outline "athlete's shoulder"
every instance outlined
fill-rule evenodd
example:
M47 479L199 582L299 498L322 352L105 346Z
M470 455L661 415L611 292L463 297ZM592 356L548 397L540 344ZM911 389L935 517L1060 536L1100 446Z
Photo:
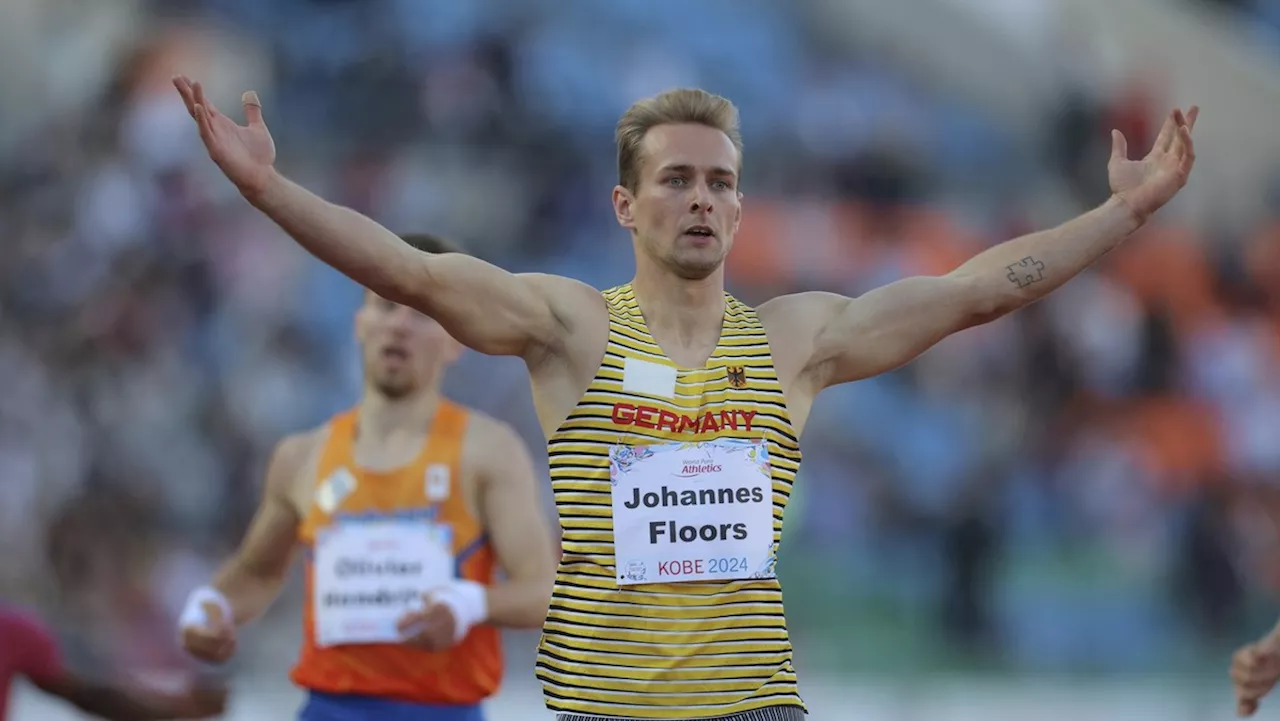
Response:
M272 452L268 465L268 483L279 484L283 487L291 487L293 483L308 466L314 463L331 432L331 423L326 423L319 426L286 435L277 442Z
M759 305L755 312L766 329L772 334L776 331L784 332L790 335L801 334L813 334L836 311L844 304L848 303L849 299L838 294L822 291L809 291L775 297Z
M308 429L284 435L276 444L273 455L285 458L294 459L303 458L317 451L327 440L330 436L332 431L332 422L325 423Z
M468 444L484 444L490 442L518 436L513 427L508 423L476 409L459 405L458 407L467 413L467 423L466 440Z
M464 462L476 469L500 467L507 468L513 462L528 462L529 454L524 440L517 430L510 424L479 411L471 410L464 442L463 456Z

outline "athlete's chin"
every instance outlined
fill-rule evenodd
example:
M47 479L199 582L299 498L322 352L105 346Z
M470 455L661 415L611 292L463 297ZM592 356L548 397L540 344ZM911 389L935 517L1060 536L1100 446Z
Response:
M672 259L668 264L672 271L679 277L686 280L702 280L713 274L722 266L724 258L720 255L698 257L694 254L684 254Z
M375 377L373 385L380 394L389 399L395 400L410 395L414 389L414 385L410 379L405 377L397 377L399 374L386 374Z

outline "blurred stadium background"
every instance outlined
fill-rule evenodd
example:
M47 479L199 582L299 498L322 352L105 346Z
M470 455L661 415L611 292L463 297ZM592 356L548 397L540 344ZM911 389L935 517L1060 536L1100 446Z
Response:
M349 324L359 288L305 255L241 200L208 160L168 78L178 71L204 81L216 103L234 113L242 89L259 90L288 175L399 230L436 230L509 269L563 273L603 287L629 279L632 252L606 201L615 179L612 125L630 101L676 85L703 85L740 105L746 139L746 218L731 263L731 289L750 302L799 288L857 293L907 274L945 272L985 245L1067 218L1105 198L1108 129L1118 127L1144 151L1169 106L1202 104L1197 173L1182 196L1119 252L1039 306L950 340L901 372L826 393L813 413L781 568L802 676L816 719L1228 719L1234 709L1225 672L1229 650L1274 622L1280 574L1280 2L1273 0L572 0L6 0L0 12L0 542L0 599L36 608L58 631L74 664L102 676L165 684L195 672L175 650L173 620L183 599L235 546L257 501L265 453L282 434L316 423L355 399L360 377ZM285 677L299 634L297 584L245 635L231 674L234 719L289 718L299 697ZM453 396L517 425L536 455L543 449L520 362L471 356L448 379ZM512 634L509 683L492 708L492 721L545 718L531 668L533 634ZM76 717L22 687L15 718L51 721Z

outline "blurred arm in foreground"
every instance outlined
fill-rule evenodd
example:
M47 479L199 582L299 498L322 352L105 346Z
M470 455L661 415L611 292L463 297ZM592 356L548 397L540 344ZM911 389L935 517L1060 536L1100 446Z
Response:
M0 671L10 669L24 676L44 692L62 699L88 714L115 721L158 721L164 719L193 719L214 717L224 712L227 695L225 688L193 688L185 692L167 693L124 688L91 680L70 671L63 665L57 645L51 634L38 621L0 606ZM0 721L6 718L6 698L0 695ZM7 693L9 678L0 676L0 689Z

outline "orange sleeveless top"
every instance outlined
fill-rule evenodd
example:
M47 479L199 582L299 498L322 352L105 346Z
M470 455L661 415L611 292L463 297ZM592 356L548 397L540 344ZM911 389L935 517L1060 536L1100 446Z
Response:
M298 536L306 549L305 579L304 634L300 657L291 674L292 682L303 688L327 693L356 694L423 704L464 705L478 704L498 690L503 669L499 631L494 627L480 624L457 646L442 652L429 652L401 644L363 644L324 646L317 644L316 630L314 546L318 531L347 519L406 518L446 525L451 536L456 576L488 585L494 576L495 558L480 521L468 510L460 482L460 463L468 416L465 408L442 401L418 457L407 465L387 472L373 472L356 466L354 453L358 413L353 409L331 419L315 477L316 490ZM341 475L345 480L342 491L335 496L330 479Z

